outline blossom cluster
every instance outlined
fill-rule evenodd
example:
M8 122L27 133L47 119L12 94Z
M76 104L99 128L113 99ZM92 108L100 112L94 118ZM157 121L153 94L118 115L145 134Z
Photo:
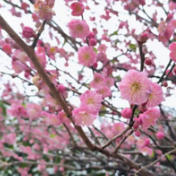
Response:
M76 125L84 126L84 125L88 126L92 125L93 122L96 118L98 114L101 107L102 97L102 96L94 91L88 90L80 96L81 104L79 108L76 108L72 111L74 120Z
M122 98L128 100L130 104L139 106L138 108L142 113L138 116L140 117L134 119L134 128L136 131L141 124L144 130L145 130L150 127L150 126L155 124L155 122L160 116L160 111L156 108L155 107L157 106L164 100L163 95L162 89L160 85L149 80L146 73L144 72L139 72L135 70L129 70L119 84L119 89L121 93ZM132 116L132 110L128 108L125 108L122 112L122 116L126 118L131 118Z
M34 5L34 8L36 12L40 18L46 20L50 20L53 16L54 14L55 16L55 13L52 9L53 5L54 7L54 1L56 0L47 0L43 1L41 0L37 0Z

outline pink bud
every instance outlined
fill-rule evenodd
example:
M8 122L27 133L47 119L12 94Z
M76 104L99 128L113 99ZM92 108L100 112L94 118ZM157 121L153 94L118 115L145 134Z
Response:
M142 44L146 43L146 42L148 38L148 34L146 33L142 33L139 37L138 35L138 39L137 39L140 44Z
M73 11L72 10L72 15L75 16L81 16L83 14L84 10L84 5L80 2L75 2L70 5L72 6L70 6Z
M25 12L26 14L27 10L27 9L29 6L27 3L23 2L21 4L21 10L22 8Z
M163 139L165 135L164 134L163 132L158 132L156 135L157 138L159 139Z
M96 39L92 38L89 40L89 46L95 46L97 43Z
M143 147L151 145L150 144L150 140L148 138L146 139L145 140Z
M87 37L88 39L95 38L95 34L96 33L90 32Z
M94 68L97 68L98 64L96 61L93 65Z
M8 54L11 54L12 50L12 49L9 44L5 44L5 46L4 44L2 48L4 52Z
M152 59L148 58L145 59L145 64L148 65L152 65L153 63Z
M173 18L173 14L168 14L166 21L168 22L169 21Z
M92 29L95 34L98 34L98 32L96 28L94 28Z
M138 138L141 134L141 132L140 131L136 131L135 134Z
M139 124L135 122L133 125L134 130L137 130L139 126Z
M35 34L32 28L31 28L27 26L26 25L23 29L22 34L24 38L31 38L35 36Z
M142 121L141 118L134 117L136 118L134 118L134 122L133 126L134 130L137 130L140 124L141 125L142 125Z
M129 119L132 117L132 110L130 108L126 108L122 110L121 113L122 117Z
M167 81L164 81L162 85L165 87L169 86L168 85Z

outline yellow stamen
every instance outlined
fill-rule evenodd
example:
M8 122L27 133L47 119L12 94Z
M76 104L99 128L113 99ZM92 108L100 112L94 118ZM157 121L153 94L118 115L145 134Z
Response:
M140 83L138 82L134 82L131 86L132 95L134 95L134 93L138 92L141 88L142 87Z

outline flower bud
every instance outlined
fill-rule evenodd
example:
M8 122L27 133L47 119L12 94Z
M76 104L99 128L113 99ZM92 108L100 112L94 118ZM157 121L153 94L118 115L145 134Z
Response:
M130 108L126 108L122 110L121 113L122 117L129 119L132 117L132 110Z
M93 65L94 68L97 68L98 64L96 61Z
M143 44L146 43L147 39L148 41L148 34L146 33L142 33L139 37L138 35L138 39L137 39L139 44Z
M35 36L35 34L32 28L31 28L27 26L26 25L23 29L22 34L24 38L31 38Z
M89 40L89 46L95 46L97 43L96 39L92 38Z
M153 63L152 59L148 58L145 58L145 64L150 66L150 65L154 64Z
M141 132L139 131L135 131L135 136L139 137L141 134Z
M163 132L158 132L156 135L157 138L159 139L163 139L165 135L164 134Z
M94 32L90 32L87 37L90 41L91 38L95 38L95 33Z
M145 139L143 146L144 147L149 146L150 145L150 141L147 137L147 139Z
M167 81L165 81L161 84L165 87L169 86L168 85Z

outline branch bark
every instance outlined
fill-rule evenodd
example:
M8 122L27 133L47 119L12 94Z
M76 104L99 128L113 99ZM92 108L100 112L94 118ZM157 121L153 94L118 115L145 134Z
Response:
M73 124L75 128L87 146L91 151L98 151L103 154L107 156L107 157L111 157L121 159L125 164L131 168L138 170L141 168L140 164L138 164L134 162L128 158L124 156L125 155L111 153L107 150L105 150L98 146L93 145L92 143L84 132L82 128L79 126L75 125L73 120L72 118L72 114L68 107L66 102L65 101L61 96L57 90L55 86L50 79L41 65L35 54L34 49L26 44L17 34L8 24L0 14L0 25L10 36L19 46L28 56L35 67L38 73L42 78L45 82L49 88L51 92L55 98L60 104L67 116ZM156 175L151 172L150 172L144 168L144 169L141 170L139 175L146 176L154 176Z
M67 116L73 124L75 128L85 143L89 149L94 150L94 146L86 135L81 127L74 124L74 122L72 119L72 115L65 101L61 96L55 86L50 79L43 68L35 54L35 53L32 47L28 46L17 34L8 24L0 14L0 25L9 35L19 46L28 56L38 72L38 73L42 78L49 88L51 92L55 98L60 104Z

